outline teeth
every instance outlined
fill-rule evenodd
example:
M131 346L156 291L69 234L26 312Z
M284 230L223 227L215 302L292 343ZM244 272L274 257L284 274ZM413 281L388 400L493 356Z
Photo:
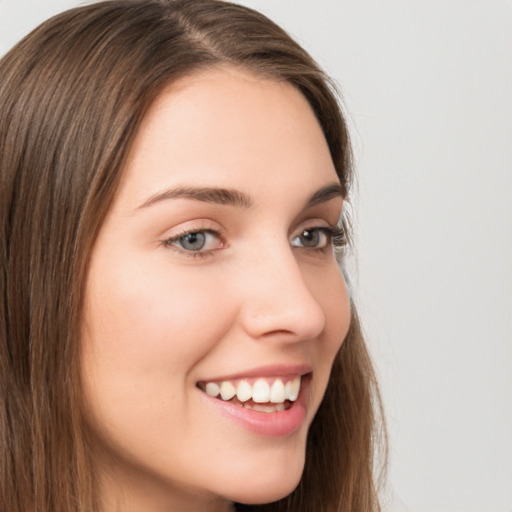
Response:
M237 387L237 391L236 393L237 397L241 402L245 402L251 398L252 396L252 387L247 381L243 380L241 381L240 381Z
M297 376L292 380L283 383L283 379L279 378L274 379L271 385L266 379L260 378L252 385L246 380L240 380L236 385L230 381L224 381L219 383L213 382L206 383L204 390L209 396L218 397L225 401L231 400L236 394L237 400L243 403L247 402L251 399L254 404L244 404L250 408L260 411L262 406L256 409L256 404L267 404L272 411L279 411L284 410L284 403L287 399L292 402L297 399L300 391L301 381L301 377Z
M294 401L297 399L300 389L300 377L296 377L292 382L290 388L290 393L288 394L288 398L290 401Z
M255 403L251 405L247 404L243 407L260 412L270 413L273 412L279 412L285 409L284 404L271 405Z
M205 390L208 395L213 397L217 397L218 396L220 392L220 388L218 384L213 382L211 382L206 384L206 386Z
M254 383L253 387L252 398L254 402L259 403L264 403L269 402L270 398L270 388L268 383L263 379L259 379Z
M284 387L285 387L285 395L286 397L290 396L291 385L291 381L288 381Z
M236 393L236 389L233 384L229 381L225 381L221 383L220 388L220 392L221 396L224 401L230 400L234 397Z
M270 390L270 401L274 403L283 403L286 398L285 391L285 387L283 383L280 379L276 379L272 386Z

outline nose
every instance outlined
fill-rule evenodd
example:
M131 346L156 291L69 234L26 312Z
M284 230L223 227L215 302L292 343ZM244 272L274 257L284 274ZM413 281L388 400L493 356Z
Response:
M242 295L243 299L240 311L240 319L244 329L254 339L277 337L281 340L293 342L317 338L324 329L326 320L325 313L321 305L312 292L311 288L313 276L308 277L294 256L291 248L288 246L280 250L273 249L252 259L252 264L245 268L249 279L242 279L243 286Z

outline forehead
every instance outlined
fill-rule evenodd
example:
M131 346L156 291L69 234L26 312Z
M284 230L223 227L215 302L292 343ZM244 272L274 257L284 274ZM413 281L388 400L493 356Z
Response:
M311 188L322 182L336 180L336 174L322 130L308 102L296 88L287 82L259 77L242 69L225 67L198 72L171 85L158 96L142 122L127 161L122 188L127 188L130 195L152 194L156 187L180 184L236 187L250 191L267 184L280 189L294 184Z

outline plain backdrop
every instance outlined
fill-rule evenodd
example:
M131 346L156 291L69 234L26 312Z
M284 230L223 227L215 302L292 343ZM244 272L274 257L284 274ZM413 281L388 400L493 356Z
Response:
M357 301L381 381L390 435L389 483L383 493L388 510L399 512L512 512L512 3L508 0L257 0L239 2L261 10L293 34L339 83L350 122L358 173L358 189L353 199L356 222L357 256L355 283ZM0 55L44 18L79 3L71 0L0 0Z

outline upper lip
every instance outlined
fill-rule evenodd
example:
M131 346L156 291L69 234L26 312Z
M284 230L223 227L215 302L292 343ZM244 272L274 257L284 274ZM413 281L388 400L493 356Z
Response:
M297 364L274 364L250 368L233 373L222 375L218 375L214 377L201 379L201 382L219 381L236 380L246 378L269 377L289 377L302 376L311 372L312 372L312 366L306 363L299 363Z

